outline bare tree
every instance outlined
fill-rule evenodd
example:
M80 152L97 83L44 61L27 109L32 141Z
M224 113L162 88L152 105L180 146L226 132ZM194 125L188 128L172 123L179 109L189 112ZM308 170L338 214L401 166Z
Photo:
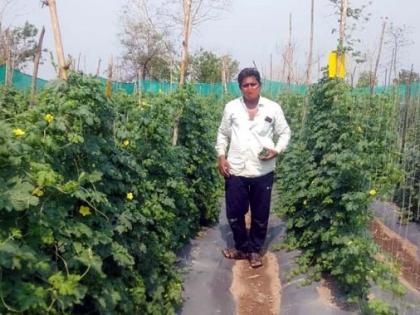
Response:
M124 67L126 72L126 80L140 79L153 79L158 80L165 79L169 80L172 76L170 64L173 64L174 54L173 46L170 41L170 36L168 28L162 23L160 23L159 12L146 0L138 0L134 1L128 1L124 8L121 18L123 25L123 30L119 37L125 50L122 58Z
M398 63L398 59L401 49L412 44L412 41L408 37L412 30L406 25L401 26L397 26L392 23L388 29L387 34L387 39L385 42L386 45L392 47L392 51L390 63L388 83L389 85L391 82L391 77L393 73L393 79L397 81L398 75L398 68L397 70Z
M166 10L164 14L166 14L170 17L167 21L171 21L177 25L182 25L182 48L180 74L180 85L184 84L187 72L188 65L189 45L190 36L194 26L209 20L213 20L220 17L220 12L228 8L232 0L166 0L163 7ZM172 143L174 146L177 144L178 138L179 120L182 113L182 107L178 112L175 121Z
M127 79L131 80L135 78L140 71L142 74L141 80L150 79L160 79L157 74L153 72L154 68L158 66L159 63L167 65L168 72L172 50L171 46L167 42L165 38L165 34L157 32L150 24L131 20L127 20L125 25L124 32L121 36L121 42L125 50L124 52L123 59L127 73ZM167 76L169 78L169 71Z
M178 29L181 25L182 29L182 41L180 79L180 85L184 84L188 68L188 60L189 50L188 52L190 36L196 26L205 22L208 21L219 19L221 12L228 10L232 1L233 0L164 0L164 4L162 7L161 14L167 17L166 21L168 21L168 27Z
M10 5L12 2L12 0L0 0L0 30L1 32L1 27L4 17L5 13L7 9Z

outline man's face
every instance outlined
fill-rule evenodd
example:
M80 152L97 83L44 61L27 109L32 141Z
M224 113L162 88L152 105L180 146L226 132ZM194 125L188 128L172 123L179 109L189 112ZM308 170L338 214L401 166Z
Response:
M260 86L257 80L254 76L250 76L245 78L244 78L241 84L240 88L242 93L245 100L250 101L254 101L258 99L260 94Z

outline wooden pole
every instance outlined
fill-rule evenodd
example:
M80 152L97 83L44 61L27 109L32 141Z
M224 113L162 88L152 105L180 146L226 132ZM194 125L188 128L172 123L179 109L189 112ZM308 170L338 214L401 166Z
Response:
M75 70L78 72L80 71L80 64L81 54L79 51L78 58L76 68Z
M227 93L227 84L226 67L227 69L226 62L226 55L224 56L222 56L221 61L222 65L221 70L222 87L222 91L224 95L225 94Z
M101 59L98 60L98 61L96 73L96 77L99 77L100 73L100 71Z
M183 47L181 55L180 79L179 84L182 87L185 83L185 79L187 70L188 62L188 51L189 39L192 25L191 14L192 0L183 0L184 21L183 32L183 40L182 45ZM179 126L180 120L182 113L182 108L180 108L176 114L174 128L172 138L172 146L176 146L178 140L179 132Z
M380 37L379 48L377 57L373 74L373 80L371 80L370 85L370 91L372 95L373 93L374 87L376 84L378 80L376 79L377 77L377 73L379 65L381 54L383 44L384 36L386 25L386 20L384 20L382 27L381 35Z
M340 17L339 36L339 40L337 52L336 72L338 75L340 67L342 63L342 57L344 53L344 45L345 33L346 21L348 6L348 0L341 0L340 13Z
M270 80L269 87L270 93L270 97L273 97L272 93L273 93L272 89L273 79L273 60L272 53L270 53Z
M5 86L10 86L12 85L13 75L13 66L11 48L11 42L9 29L6 29L5 34L5 42L6 62L5 81Z
M45 0L45 2L49 7L54 37L56 51L59 64L59 78L67 80L66 65L64 56L64 52L60 30L59 22L57 12L56 4L56 0Z
M113 68L113 56L111 56L109 61L108 70L108 78L106 82L105 92L105 96L107 97L111 97L112 91L112 86Z
M270 53L270 81L274 80L273 79L273 60L272 53Z
M307 64L306 76L305 80L305 84L309 85L311 81L312 68L313 48L313 44L314 24L314 0L311 0L311 13L310 32L310 37L309 48Z
M34 99L36 90L36 81L37 81L39 65L41 56L42 50L43 39L45 34L45 27L43 26L40 34L37 47L36 52L34 59L34 66L32 78L31 87L31 107L34 103Z
M320 56L318 52L317 63L317 79L319 82L321 75L321 71Z
M288 67L287 72L287 83L290 87L291 82L293 57L292 50L292 15L293 14L289 13L289 38L287 52L287 63Z
M388 85L391 85L392 84L391 79L392 73L394 62L393 63L394 59L395 51L395 46L392 51L390 66L388 76Z
M183 46L181 57L180 78L180 86L183 86L185 82L185 79L188 62L188 50L189 40L191 29L192 23L191 18L191 14L192 0L183 0L184 15L183 38L182 46Z
M405 96L405 103L403 120L402 133L401 141L400 154L400 162L401 164L404 159L404 157L406 142L407 125L408 119L408 113L410 104L411 92L410 85L413 79L413 66L412 64L409 78L404 83L406 87Z

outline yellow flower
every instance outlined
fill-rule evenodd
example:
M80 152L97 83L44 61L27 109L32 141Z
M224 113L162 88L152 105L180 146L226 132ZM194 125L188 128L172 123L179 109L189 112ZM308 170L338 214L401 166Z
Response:
M25 131L23 131L23 130L19 128L15 128L14 130L13 128L13 133L15 136L16 137L23 137L21 136L25 135Z
M307 203L307 200L304 200L303 202L303 206L304 204L306 207Z
M132 192L129 192L129 194L128 192L126 196L127 200L129 200L130 201L134 199L134 196Z
M34 195L38 197L40 197L44 195L44 190L43 192L42 187L37 187L32 191L32 195Z
M54 116L53 115L48 113L48 115L47 113L44 117L44 120L49 124L54 120Z
M123 142L124 147L125 146L128 146L130 143L131 142L127 139L126 138Z
M81 206L79 209L79 213L83 216L87 216L91 214L90 208L86 206Z
M375 189L371 189L369 192L369 195L373 197L374 196L378 193L377 192Z

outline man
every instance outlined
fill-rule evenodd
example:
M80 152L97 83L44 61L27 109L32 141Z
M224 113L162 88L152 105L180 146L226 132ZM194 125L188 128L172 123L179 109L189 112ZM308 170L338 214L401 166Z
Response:
M290 130L280 105L266 98L260 96L261 86L261 80L259 72L254 68L245 68L238 74L238 81L242 96L226 104L217 137L216 149L218 154L218 168L221 175L225 177L226 215L232 231L235 247L224 249L223 253L226 258L233 259L248 259L252 268L256 268L262 266L261 252L265 241L267 231L274 171L277 155L285 150L290 138ZM245 225L245 215L249 207L251 212L251 224L249 234Z

